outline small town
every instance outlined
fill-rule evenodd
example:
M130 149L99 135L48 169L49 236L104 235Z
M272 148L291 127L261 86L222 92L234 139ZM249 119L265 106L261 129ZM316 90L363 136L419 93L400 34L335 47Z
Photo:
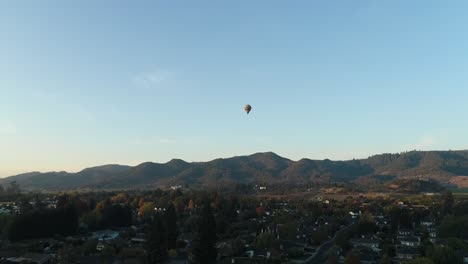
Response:
M170 189L141 192L120 192L37 194L18 193L19 187L13 183L3 191L0 213L2 227L0 263L192 263L195 258L214 257L219 264L282 263L306 264L311 263L409 263L423 259L430 259L437 263L468 263L468 239L466 215L468 199L457 199L449 192L414 195L374 196L370 197L360 194L334 196L320 195L284 198L265 195L266 187L257 185L258 193L253 195L223 195L218 192L187 190L177 186ZM17 200L6 201L8 197L16 197Z

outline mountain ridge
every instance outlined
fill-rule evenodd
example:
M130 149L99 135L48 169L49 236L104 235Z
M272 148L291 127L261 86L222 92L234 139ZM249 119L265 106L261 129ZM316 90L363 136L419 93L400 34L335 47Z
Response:
M34 190L55 191L75 189L143 189L161 187L167 187L173 185L199 186L218 186L222 184L245 183L278 184L286 183L299 184L305 184L310 183L323 184L334 182L356 182L361 183L402 179L432 179L444 185L468 187L468 150L449 151L413 151L401 153L386 153L371 156L365 159L341 160L334 161L329 159L319 160L304 158L296 161L280 156L273 152L262 152L249 155L226 158L220 158L205 162L189 162L179 159L173 159L165 163L145 162L135 166L111 164L87 168L75 173L63 172L32 172L20 174L0 179L0 184L7 184L12 181L17 181L24 190Z

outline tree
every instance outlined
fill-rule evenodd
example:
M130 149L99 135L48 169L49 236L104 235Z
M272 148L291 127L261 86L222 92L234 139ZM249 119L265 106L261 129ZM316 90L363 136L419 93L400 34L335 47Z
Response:
M382 249L382 253L389 256L390 257L394 257L396 253L395 245L394 244L391 239L385 239L387 240L383 240L380 244L380 248Z
M166 227L161 215L155 215L150 225L149 232L147 240L147 247L148 257L149 263L153 264L162 263L166 260L168 248L167 243L167 236Z
M389 257L389 256L385 254L380 261L380 264L391 264L393 263L391 257Z
M112 197L111 196L111 201L114 203L126 203L128 200L128 194L123 192L121 193L120 193Z
M185 221L183 227L184 232L193 232L197 230L198 229L201 222L202 221L201 216L197 215L191 215L193 216L189 216Z
M439 234L441 238L457 237L463 239L468 239L468 216L459 216L457 217L452 215L448 215L443 218L443 219L441 224L439 228Z
M81 249L72 245L68 243L67 243L58 251L58 256L62 263L66 264L77 263L79 258L82 254Z
M99 217L97 213L93 211L92 211L82 215L80 218L80 222L86 225L87 229L91 231L91 230L95 230L98 228L98 224L100 221Z
M132 214L130 208L126 206L121 206L117 204L115 205L111 205L104 208L102 212L102 215L100 223L101 227L107 228L108 227L117 227L128 226L132 224Z
M421 241L428 241L429 239L429 233L427 227L423 226L422 225L420 229L421 237Z
M177 213L179 213L179 214L184 212L185 206L187 204L186 197L182 196L181 196L174 198L173 204L176 209Z
M13 218L11 215L7 214L0 214L0 240L6 240L8 237L8 230L13 220Z
M19 215L14 217L14 219L9 228L8 236L11 241L16 241L24 239L28 239L44 237L50 237L56 234L63 235L72 235L76 233L78 226L78 217L75 209L72 205L67 207L59 209L46 209L34 211Z
M98 243L98 240L96 239L92 239L85 242L82 247L83 247L83 253L84 255L88 255L96 253L96 247Z
M296 238L297 232L297 224L294 222L288 222L290 223L282 224L279 228L279 234L281 239L292 239ZM326 237L326 234L325 235Z
M445 191L442 195L442 201L443 199L442 206L442 213L445 215L451 213L453 208L454 201L453 197L452 192L448 191Z
M346 256L345 259L345 264L360 264L360 257L358 252L353 251L349 251Z
M189 263L194 264L203 264L203 256L204 254L203 249L203 245L201 242L201 238L199 233L196 233L194 238L192 241L191 248L188 257Z
M338 258L339 254L340 256L341 247L337 245L334 245L327 251L325 255L327 256L327 264L337 264L339 259Z
M19 209L20 207L20 212L24 214L24 213L28 213L28 212L32 211L33 207L30 202L29 198L25 196L23 196L20 200Z
M464 241L459 238L451 237L447 239L447 245L451 248L456 251L461 250L467 250L468 248L468 247L464 242Z
M117 253L116 252L115 248L111 245L105 245L101 252L102 255L107 256L113 256Z
M231 244L233 255L233 256L237 256L242 254L243 253L245 248L245 244L243 240L239 238L237 238L233 240L232 239Z
M64 208L70 205L70 198L68 194L61 194L57 198L56 197L57 201L56 207L59 208Z
M342 252L347 252L350 248L351 246L349 242L351 237L351 235L350 231L346 230L341 230L336 234L335 243L344 251Z
M403 263L405 264L434 264L434 263L431 259L424 257L420 257L406 262Z
M138 210L138 214L139 218L145 221L151 219L152 215L153 217L155 205L154 202L143 202L145 203L141 204Z
M432 260L434 264L443 264L447 263L454 264L460 264L462 263L462 259L456 254L454 250L448 247L442 246L437 246L430 249L428 249L428 251L426 255Z
M274 235L268 233L264 233L262 234L261 234L256 237L255 246L260 249L269 249L273 247L275 240L275 239Z
M369 212L365 212L360 218L358 223L357 226L357 230L358 234L362 235L363 234L367 234L375 232L376 228L374 217Z
M194 210L194 203L192 199L191 198L188 205L188 209L192 210L193 208Z
M190 263L197 264L210 264L215 263L217 255L215 244L217 239L216 234L213 230L216 230L216 225L214 217L212 212L211 207L209 202L205 201L201 214L201 222L199 226L196 238L193 242L190 255L189 257Z
M42 201L41 197L37 194L36 194L33 199L34 205L34 209L40 209L38 210L45 208L46 206L46 204L42 202Z
M11 194L16 194L20 192L20 188L19 184L15 181L11 181L13 182L10 182L8 188L7 187L7 192Z
M324 229L319 229L321 230L314 231L312 232L311 237L312 240L315 245L319 245L321 244L328 239L328 232Z
M168 208L166 209L165 218L167 228L168 238L168 248L170 249L174 249L176 248L177 234L177 217L174 205L170 204Z

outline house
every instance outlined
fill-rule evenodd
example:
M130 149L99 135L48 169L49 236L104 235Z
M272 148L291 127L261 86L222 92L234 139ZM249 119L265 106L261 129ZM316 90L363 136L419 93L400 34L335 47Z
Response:
M10 214L11 212L9 209L5 208L0 208L0 214Z
M408 236L412 235L413 231L412 233L412 230L406 228L402 228L398 230L398 236Z
M412 207L413 209L426 210L428 209L428 207L424 205L412 205Z
M51 255L38 253L25 253L27 254L23 255L23 258L28 259L29 262L32 263L37 264L41 264L50 263L52 258L51 259Z
M428 227L434 226L434 222L431 220L423 220L422 222L421 220L421 225Z
M361 239L351 239L351 241L350 241L354 248L355 247L362 247L370 249L375 252L379 252L380 250L379 245L379 241L375 239L359 238Z
M242 256L245 257L252 258L254 255L254 250L248 250L247 252L246 250Z
M79 263L94 264L113 263L121 263L123 262L118 262L119 260L114 256L93 255L92 255L88 256L81 256L79 260Z
M264 258L269 259L271 255L272 254L268 251L264 250L256 250L254 254L254 257L260 258Z
M374 251L370 250L361 250L359 251L360 255L360 263L363 264L375 264L380 262L376 261L379 259L379 254Z
M463 262L464 264L468 264L468 253L465 253L463 256Z
M144 238L135 237L131 239L131 243L134 244L142 244L146 243L146 239Z
M6 259L6 263L19 263L38 264L42 264L51 263L51 255L44 254L38 253L26 253L24 256L20 257L14 257L8 258Z
M216 244L216 248L218 253L218 257L221 258L232 257L238 254L238 250L239 251L241 247L246 248L245 242L241 240L237 242L234 238L234 240L229 240L222 242L220 242Z
M437 232L436 228L428 228L429 240L430 241L432 242L430 243L435 243L437 240Z
M410 247L416 247L420 246L420 238L415 236L412 236L408 237L400 238L400 243L405 246Z
M102 243L97 243L96 248L97 251L102 251L105 247L106 246Z
M360 215L360 212L351 212L353 211L349 212L349 216L350 215L352 219L358 219Z
M138 233L130 240L132 244L144 244L146 241L146 235L143 233Z
M298 250L302 252L303 253L305 253L306 247L308 246L306 242L299 239L298 239L294 241L290 240L282 240L280 244L280 250L284 250L286 251L293 248Z
M28 263L29 261L28 259L21 257L9 257L11 258L6 258L6 262L4 263Z
M115 231L109 230L102 230L104 231L100 231L94 232L92 238L95 239L106 241L115 239L116 238L119 236L119 233Z
M398 259L403 261L408 260L410 260L416 258L420 256L420 252L417 248L399 247L397 249L397 254L396 254Z

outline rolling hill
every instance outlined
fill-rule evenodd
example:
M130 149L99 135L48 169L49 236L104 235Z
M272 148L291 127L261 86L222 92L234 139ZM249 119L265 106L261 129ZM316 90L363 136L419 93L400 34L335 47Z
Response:
M16 181L24 190L35 190L52 191L76 189L144 189L177 185L183 185L196 187L207 186L217 186L221 184L244 183L274 184L289 183L295 184L340 182L375 183L389 183L396 180L421 179L430 179L445 185L466 187L468 183L468 150L461 151L415 151L396 154L383 154L372 156L366 159L342 161L302 159L298 161L293 161L271 152L221 159L217 159L207 162L195 162L189 163L178 159L174 159L166 163L158 163L146 162L134 167L118 165L110 165L88 168L76 173L60 172L49 172L45 173L35 172L27 173L0 179L0 184L5 185L12 181Z

